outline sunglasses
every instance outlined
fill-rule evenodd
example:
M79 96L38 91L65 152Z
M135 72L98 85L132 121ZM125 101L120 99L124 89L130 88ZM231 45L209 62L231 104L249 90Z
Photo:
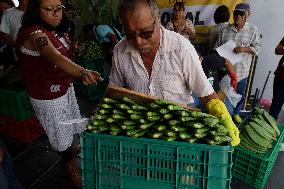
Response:
M233 12L233 16L239 16L237 15L244 16L245 15L245 11L234 10L236 11Z
M155 19L152 25L153 29L150 31L146 31L138 33L134 32L130 33L125 33L125 35L127 39L131 39L131 40L136 38L136 36L139 36L141 38L148 39L152 37L155 27L156 23L156 21Z

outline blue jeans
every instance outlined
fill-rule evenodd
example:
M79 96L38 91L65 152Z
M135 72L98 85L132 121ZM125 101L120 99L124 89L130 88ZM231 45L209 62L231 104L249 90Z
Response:
M244 96L246 89L247 78L245 78L243 79L237 83L236 93L240 94L241 96L242 94L242 97L240 101L238 103L235 109L228 99L227 97L224 102L231 116L236 115L238 115L240 112L243 106L244 100Z
M273 90L273 97L272 102L269 113L273 117L277 120L282 107L284 103L284 84L283 86L284 79L280 79L275 77L274 79Z
M19 182L14 172L13 167L12 160L4 144L0 141L0 146L2 147L4 156L3 160L0 166L1 166L0 171L1 172L0 175L5 177L7 178L2 178L0 181L0 187L1 189L4 185L6 188L3 188L4 189L23 189L23 187Z

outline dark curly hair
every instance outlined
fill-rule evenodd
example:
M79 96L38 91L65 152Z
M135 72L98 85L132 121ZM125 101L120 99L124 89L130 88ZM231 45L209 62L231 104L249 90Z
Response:
M58 25L60 26L54 27L52 26L43 21L40 16L40 0L29 0L29 3L27 9L22 18L22 26L27 26L38 25L50 31L56 31L59 36L62 36L66 32L66 27L63 26L66 20L62 19L60 24Z
M228 22L230 18L230 13L228 7L224 5L220 5L222 6L219 6L216 10L214 14L214 22L217 24L221 23Z
M11 7L15 7L15 5L13 1L11 0L0 0L0 3L3 2L7 4Z
M173 10L185 10L185 7L183 2L176 2L173 7Z

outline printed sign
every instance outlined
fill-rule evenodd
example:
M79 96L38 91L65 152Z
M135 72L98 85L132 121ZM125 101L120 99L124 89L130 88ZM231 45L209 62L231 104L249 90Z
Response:
M185 5L185 11L186 17L190 19L193 23L195 26L195 28L197 36L197 42L203 42L207 39L208 35L208 31L211 26L215 25L213 17L214 13L218 6L225 4L229 9L231 13L231 17L230 22L232 22L232 13L235 7L238 3L245 2L245 0L157 0L159 6L161 10L161 21L162 25L166 25L171 19L173 11L173 7L176 2L183 2Z

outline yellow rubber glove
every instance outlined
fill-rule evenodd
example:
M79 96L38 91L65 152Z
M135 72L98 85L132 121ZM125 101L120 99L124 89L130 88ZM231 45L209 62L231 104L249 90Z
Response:
M228 129L229 133L229 135L232 139L231 144L232 146L236 146L240 143L239 132L238 128L237 128L232 119L225 105L221 100L217 99L213 99L207 103L207 108L210 114L211 114L219 118L221 123L222 124Z

